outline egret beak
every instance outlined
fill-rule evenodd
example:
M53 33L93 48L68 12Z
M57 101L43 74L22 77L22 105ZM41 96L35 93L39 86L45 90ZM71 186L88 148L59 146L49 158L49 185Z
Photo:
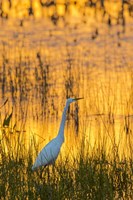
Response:
M85 98L76 98L74 99L75 101L80 100Z

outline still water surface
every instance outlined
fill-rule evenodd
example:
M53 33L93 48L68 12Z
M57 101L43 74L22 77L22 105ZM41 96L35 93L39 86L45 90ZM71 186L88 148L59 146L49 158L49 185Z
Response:
M103 146L109 153L112 149L114 144L119 145L119 154L125 156L130 156L132 152L133 136L133 68L133 22L129 19L125 27L118 25L114 25L110 27L106 24L99 22L95 19L90 17L85 24L80 18L74 17L67 24L60 22L57 27L47 20L37 19L25 20L20 27L20 21L14 19L0 22L1 29L0 34L0 94L0 101L1 105L7 98L9 102L0 110L1 116L1 125L6 115L13 113L10 125L10 136L13 140L19 133L28 146L33 136L39 144L39 149L57 134L65 101L69 97L84 97L84 100L71 105L66 123L65 132L66 141L64 146L62 152L76 151L83 138L85 138L85 145L92 153L94 149L101 149Z

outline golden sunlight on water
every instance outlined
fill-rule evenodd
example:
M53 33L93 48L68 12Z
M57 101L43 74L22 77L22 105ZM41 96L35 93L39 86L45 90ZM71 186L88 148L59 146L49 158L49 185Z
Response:
M27 144L27 146L31 145L33 137L39 145L39 150L51 139L57 134L66 98L70 96L84 97L84 100L70 106L69 112L65 129L65 136L66 140L61 153L72 152L79 153L80 146L84 140L84 147L92 153L97 149L105 148L108 154L116 147L114 145L118 146L118 153L122 156L130 157L133 151L132 147L133 115L133 69L132 71L133 59L132 55L133 49L133 37L132 32L133 30L131 20L126 26L126 31L121 25L110 27L100 22L98 24L92 16L84 23L76 18L72 18L71 22L69 25L59 24L57 27L47 20L42 19L36 20L37 19L24 20L22 27L19 20L15 19L0 22L2 28L0 34L1 41L0 44L0 74L1 96L0 103L2 104L8 98L8 102L0 109L1 119L1 127L6 115L7 117L12 111L12 116L10 129L1 133L1 138L3 138L3 133L7 135L17 149L16 141L14 144L14 139ZM17 17L26 16L25 8L29 7L29 1L23 1L19 4L14 1L13 7L10 12L10 16ZM36 9L35 16L42 17L42 9L39 5L39 1L33 1L33 5ZM69 9L73 16L78 16L78 9L72 4ZM65 7L62 4L56 7L59 15L63 15ZM3 5L3 10L8 11L9 1L5 1ZM48 15L52 15L53 7L47 11ZM117 6L112 7L114 14ZM13 9L18 9L17 14Z
M89 13L89 15L93 15L94 17L96 11L95 6L97 6L99 10L102 7L104 7L108 14L111 16L112 15L115 19L117 16L117 14L121 12L122 2L123 1L106 0L96 1L92 1L88 2L85 0L79 1L81 0L75 0L77 1L71 0L66 1L64 0L53 1L47 0L33 0L35 1L29 0L22 0L24 1L13 0L11 1L5 0L3 1L2 2L2 8L3 12L8 14L9 16L14 18L18 17L19 18L23 18L23 17L27 18L29 13L30 13L30 15L34 14L34 17L39 18L43 17L44 16L51 16L55 13L59 15L60 16L64 16L68 10L67 16L68 15L74 16L78 17L81 13ZM125 8L123 9L128 9L128 4L125 4ZM131 0L131 4L132 4L132 0ZM89 8L91 7L92 9Z

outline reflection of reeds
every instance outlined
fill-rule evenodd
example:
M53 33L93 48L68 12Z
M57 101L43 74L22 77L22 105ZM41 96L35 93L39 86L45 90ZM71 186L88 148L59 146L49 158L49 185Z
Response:
M67 65L65 79L65 93L66 99L74 96L73 90L74 84L73 79L72 66L72 62L69 51L68 50L67 46L66 45L67 54L66 58L67 56ZM68 110L68 120L70 117L70 107Z
M89 92L89 97L87 100L88 104L85 104L86 98L84 101L85 106L85 111L82 116L82 120L79 117L80 112L79 107L76 103L73 111L76 125L75 125L80 133L76 140L72 139L71 135L75 133L75 128L70 127L70 137L66 132L66 136L71 142L67 145L69 150L68 155L70 156L63 156L59 158L54 166L41 169L36 172L31 172L31 167L33 162L34 152L38 153L38 146L35 141L35 138L29 141L29 145L25 144L25 140L22 131L16 134L14 129L11 135L9 132L10 128L4 129L3 136L0 141L1 175L2 186L1 187L0 194L3 199L8 198L8 199L21 198L31 198L35 199L39 198L54 199L70 198L77 199L98 199L102 198L111 199L115 198L122 199L132 198L132 179L133 175L132 170L132 127L130 115L125 115L124 122L120 124L120 129L116 129L116 123L115 112L118 106L111 82L107 90L101 87L99 93L93 89L95 89L92 84L90 88L94 90L93 93ZM39 80L41 90L44 88L45 80L43 72L43 65L40 60L39 67L35 69L38 70L38 75L44 82L44 84L37 78L36 85ZM132 89L128 101L125 113L130 113L132 109ZM74 68L66 68L72 71L67 73L72 76L74 81L76 79L76 72ZM92 120L88 121L89 117L88 114L93 111L96 112ZM11 112L5 119L6 124L12 117ZM72 86L73 95L76 94L74 89L75 85L75 81ZM1 110L6 105L6 100L2 105ZM118 131L118 130L122 131L117 139ZM53 109L55 109L53 102L52 103ZM69 75L65 77L69 79ZM128 156L126 155L126 151L128 152ZM3 131L2 126L0 131ZM42 98L44 95L42 92ZM108 94L109 96L105 95L103 94Z
M0 6L0 18L4 19L8 19L9 17L9 12L11 16L11 10L19 16L19 11L21 15L22 14L21 18L29 17L35 17L37 12L39 11L41 16L45 16L50 17L51 20L56 26L59 19L69 18L68 17L71 13L71 7L74 7L78 11L80 15L84 17L88 17L89 15L88 9L89 11L93 10L93 13L94 11L96 19L99 14L100 14L103 20L106 20L106 24L107 22L110 27L112 25L112 21L115 21L115 23L120 24L125 27L126 17L125 13L128 12L131 17L133 16L133 10L132 1L112 1L114 2L109 1L109 2L102 0L96 0L98 1L93 0L89 0L81 2L80 0L74 1L64 1L60 2L53 0L49 1L35 0L38 6L34 6L34 4L31 0L27 0L28 4L17 3L13 3L14 1L15 0L10 0L6 5L6 7L3 1L1 1ZM117 12L115 17L114 17L113 8L110 14L111 8L115 7L117 7ZM62 8L62 12L60 14L60 9L58 8ZM21 25L23 25L23 20L21 19Z
M104 75L104 69L99 70L99 62L91 63L96 55L94 50L93 59L91 56L91 50L81 59L75 53L79 47L77 38L75 43L76 47L71 46L65 46L66 54L66 61L63 56L58 67L56 56L52 54L55 46L50 49L32 50L30 48L31 54L25 51L25 43L16 51L12 50L13 57L10 57L9 48L6 43L2 47L0 73L0 80L1 92L3 101L8 98L8 105L6 100L0 107L0 151L1 167L0 172L2 184L0 191L0 196L4 199L27 199L25 198L34 199L46 197L46 199L67 199L71 198L76 199L98 199L129 198L130 200L132 189L132 171L133 167L132 162L133 148L132 135L133 125L132 120L133 116L133 81L131 69L126 69L122 66L115 66L115 72L113 67L116 63L117 58L110 68L111 60L110 51L106 53L110 63L101 62L102 66L106 63L107 67ZM62 105L60 103L62 98L63 103L69 97L82 97L82 93L84 96L83 104L74 104L68 115L69 122L71 125L69 130L66 126L66 148L64 153L68 153L71 157L63 157L57 161L57 165L35 173L31 172L31 166L33 162L34 153L41 149L38 147L40 140L36 144L37 136L36 132L39 132L39 127L34 133L34 141L30 137L30 132L39 121L41 128L40 135L49 139L49 131L52 138ZM48 132L47 127L52 125L54 123L54 128L52 127ZM96 30L93 40L99 35ZM55 33L53 30L51 41ZM109 18L109 26L112 22ZM60 50L58 54L54 53L60 57ZM75 137L75 131L79 137ZM100 78L101 70L103 75ZM72 116L75 120L70 120ZM123 23L122 20L117 23ZM113 80L107 76L113 77ZM13 112L10 110L13 106ZM65 74L63 78L62 74Z
M0 82L1 80L1 84L2 88L1 86L2 92L2 97L4 98L5 93L6 89L6 84L7 86L6 81L7 83L6 69L7 71L6 65L8 64L8 60L5 55L6 51L5 53L5 47L3 44L3 48L2 61L2 68L1 77Z
M45 63L43 63L40 53L38 51L37 56L38 62L38 66L35 68L36 72L35 70L36 79L37 83L39 80L37 79L40 79L40 83L39 85L40 89L39 91L42 96L41 97L41 102L43 110L45 113L47 102L48 86L49 70L49 64ZM38 86L38 83L37 84Z
M74 60L75 59L71 58L71 55L67 46L66 47L67 52L66 59L66 64L67 64L65 76L65 93L66 99L72 97L79 97L79 84L74 80L76 79L77 81L80 76L78 69L78 67L73 64ZM70 117L70 115L73 117L74 125L76 133L78 136L79 126L79 116L78 111L79 113L79 108L77 103L75 103L74 109L72 113L70 113L70 109L68 109L68 120Z

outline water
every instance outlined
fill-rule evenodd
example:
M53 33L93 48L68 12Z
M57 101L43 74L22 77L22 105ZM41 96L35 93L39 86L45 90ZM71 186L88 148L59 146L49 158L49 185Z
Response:
M71 105L65 129L66 143L63 148L64 151L72 149L81 142L84 136L87 148L89 146L91 152L96 148L102 148L104 145L108 152L112 149L113 144L119 145L119 154L130 156L132 151L133 109L133 73L132 68L133 62L133 58L132 54L133 50L133 23L129 17L125 26L117 25L109 26L105 23L98 21L93 15L85 19L75 16L65 23L61 20L56 26L48 20L40 19L36 19L24 20L22 26L20 26L20 20L14 19L5 20L1 21L0 42L0 80L1 92L0 104L2 105L5 100L9 99L5 106L1 108L1 126L6 115L13 113L10 125L10 137L14 139L14 134L19 134L29 146L30 138L34 136L39 144L39 149L57 134L59 125L61 120L62 111L67 97L84 97L84 100L75 104Z

